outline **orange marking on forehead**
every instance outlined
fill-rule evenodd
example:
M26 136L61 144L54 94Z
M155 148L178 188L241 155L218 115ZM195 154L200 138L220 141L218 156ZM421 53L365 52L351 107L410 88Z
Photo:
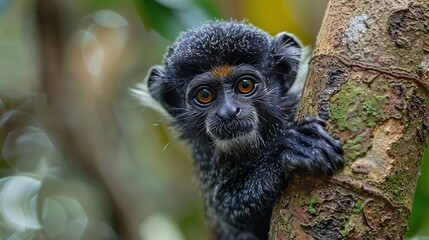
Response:
M212 71L213 75L219 78L225 77L231 72L232 68L231 66L227 65L223 65L221 66L213 67L211 71Z

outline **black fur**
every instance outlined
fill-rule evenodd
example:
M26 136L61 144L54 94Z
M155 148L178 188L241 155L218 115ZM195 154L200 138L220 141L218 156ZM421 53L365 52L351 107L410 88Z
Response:
M213 21L183 33L169 49L162 66L156 66L150 71L148 81L149 92L172 115L172 124L192 146L195 163L198 170L208 218L213 225L216 239L267 239L272 206L286 185L291 173L296 169L304 169L321 175L332 175L335 170L343 166L341 143L328 135L324 129L324 122L318 118L308 118L298 123L293 122L294 115L301 93L300 87L291 90L301 79L297 79L297 73L302 57L301 46L294 37L286 33L282 33L274 37L247 23ZM196 102L196 96L203 87L211 92L214 100L207 104ZM237 83L242 80L249 80L255 84L255 88L249 93L244 94L237 91ZM219 76L213 73L213 68L227 66L226 76Z

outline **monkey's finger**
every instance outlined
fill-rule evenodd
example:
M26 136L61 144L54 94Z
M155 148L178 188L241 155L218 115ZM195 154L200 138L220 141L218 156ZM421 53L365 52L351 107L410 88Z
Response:
M328 123L324 120L318 117L305 117L305 118L298 122L297 126L303 126L303 125L316 123L320 125L324 128L326 128L327 124Z
M342 154L338 152L335 148L335 146L324 141L320 141L319 144L319 145L323 152L327 160L333 165L333 169L336 170L341 168L344 166L344 162L342 156Z
M343 153L342 147L340 142L329 135L326 131L321 125L317 124L309 124L303 126L299 128L299 132L310 136L314 136L318 138L322 139L327 142L334 147L335 151L341 154Z
M343 153L342 145L341 145L340 141L339 141L328 134L328 132L321 127L316 125L315 128L317 129L317 133L319 137L327 142L333 147L336 152L342 155Z

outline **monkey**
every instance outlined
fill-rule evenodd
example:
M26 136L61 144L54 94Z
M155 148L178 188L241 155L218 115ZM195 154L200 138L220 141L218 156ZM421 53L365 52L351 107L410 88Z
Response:
M294 120L297 107L301 98L307 64L305 59L306 49L297 37L285 31L273 36L246 21L222 20L212 20L194 28L182 32L168 49L162 64L152 67L149 71L146 80L146 91L170 116L171 125L177 130L181 138L188 143L191 149L199 180L207 218L213 229L215 240L267 240L273 205L287 185L293 172L301 170L324 176L330 176L344 165L341 143L326 132L326 121L318 117L307 117L298 121Z

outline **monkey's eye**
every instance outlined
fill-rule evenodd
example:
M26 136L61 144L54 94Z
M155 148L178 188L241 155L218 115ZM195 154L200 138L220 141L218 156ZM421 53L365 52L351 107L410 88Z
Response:
M236 89L239 93L243 94L247 94L251 93L254 89L255 88L255 84L253 80L246 78L244 78L240 80L239 81L237 84Z
M198 103L202 105L206 105L210 103L214 100L214 96L211 90L210 90L206 88L203 88L197 92L195 99Z

